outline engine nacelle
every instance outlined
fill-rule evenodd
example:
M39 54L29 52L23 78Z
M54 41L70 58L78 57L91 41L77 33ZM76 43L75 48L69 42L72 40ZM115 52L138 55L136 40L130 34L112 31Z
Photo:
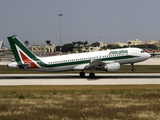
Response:
M116 72L120 70L120 64L118 62L114 62L114 63L105 64L101 70L105 70L107 72Z

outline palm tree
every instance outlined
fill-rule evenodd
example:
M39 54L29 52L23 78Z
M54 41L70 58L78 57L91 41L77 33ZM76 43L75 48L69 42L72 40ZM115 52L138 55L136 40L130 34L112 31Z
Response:
M27 48L27 46L29 43L30 42L26 41L24 43L26 46Z
M84 44L86 47L88 43L88 41L85 41Z

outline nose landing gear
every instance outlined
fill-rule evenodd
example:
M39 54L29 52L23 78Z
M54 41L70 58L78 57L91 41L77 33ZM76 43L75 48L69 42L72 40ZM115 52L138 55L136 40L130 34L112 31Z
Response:
M135 72L136 70L134 67L134 63L131 63L132 68L132 72Z

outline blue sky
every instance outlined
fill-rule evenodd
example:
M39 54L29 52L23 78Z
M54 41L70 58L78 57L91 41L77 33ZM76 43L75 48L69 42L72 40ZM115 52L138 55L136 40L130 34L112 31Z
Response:
M46 40L51 40L51 43L58 45L60 44L60 19L58 14L64 14L61 18L62 27L61 30L62 44L67 43L67 39L68 37L70 42L77 41L87 41L90 43L103 41L104 43L121 42L127 42L128 40L139 39L144 42L147 40L158 40L160 37L160 0L0 0L0 41L3 40L6 48L9 45L6 37L11 35L16 34L23 43L26 39L30 42L29 46L30 46L37 42L39 45L43 45Z

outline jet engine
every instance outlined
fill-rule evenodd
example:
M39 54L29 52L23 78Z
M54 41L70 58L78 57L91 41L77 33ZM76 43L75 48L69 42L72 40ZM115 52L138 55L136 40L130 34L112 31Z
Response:
M114 62L114 63L105 64L101 69L101 70L105 70L107 72L116 72L120 70L120 64L118 62Z

